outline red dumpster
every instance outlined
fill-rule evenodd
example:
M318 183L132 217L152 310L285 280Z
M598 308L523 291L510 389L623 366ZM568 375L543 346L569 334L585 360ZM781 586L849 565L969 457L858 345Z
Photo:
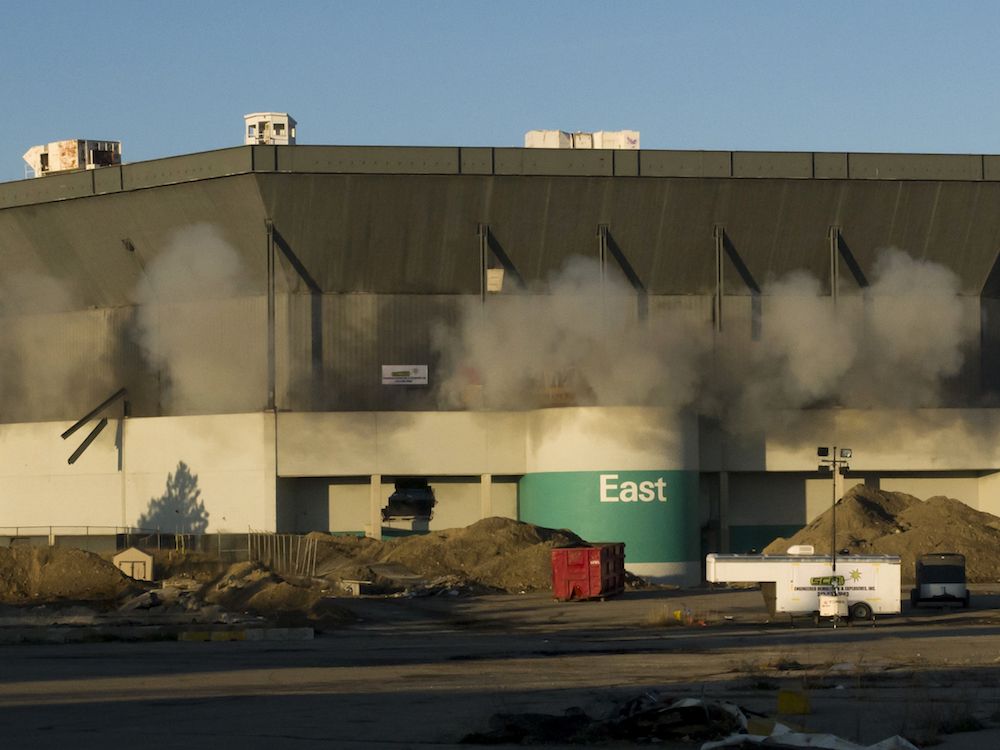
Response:
M603 598L621 593L624 589L625 572L624 567L624 542L601 543L586 547L556 548L551 550L553 595L557 600L564 601L579 599Z

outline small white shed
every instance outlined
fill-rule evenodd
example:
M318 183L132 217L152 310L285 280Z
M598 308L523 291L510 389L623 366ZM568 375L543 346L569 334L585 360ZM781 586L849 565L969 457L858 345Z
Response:
M153 556L134 547L131 547L116 554L113 558L113 564L126 575L137 580L153 581Z

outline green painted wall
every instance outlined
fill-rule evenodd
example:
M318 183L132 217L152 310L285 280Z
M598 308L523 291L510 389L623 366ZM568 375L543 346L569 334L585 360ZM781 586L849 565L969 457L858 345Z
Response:
M519 519L530 523L551 528L568 528L589 541L624 541L626 545L626 561L637 563L651 563L696 561L700 557L698 514L698 472L675 470L651 471L610 471L604 472L552 472L527 474L519 482Z

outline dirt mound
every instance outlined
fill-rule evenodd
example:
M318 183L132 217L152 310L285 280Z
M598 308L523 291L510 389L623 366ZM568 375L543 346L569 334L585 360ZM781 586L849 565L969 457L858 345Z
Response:
M505 518L494 517L482 520L466 528L446 530L425 535L408 537L389 543L383 559L388 562L398 562L419 575L430 577L453 575L463 577L482 586L511 592L547 589L551 584L551 549L556 546L583 544L583 540L571 532L548 529Z
M846 492L836 506L836 549L858 554L887 554L901 556L903 582L913 583L916 559L923 554L934 552L957 552L965 555L969 582L992 582L1000 580L1000 518L974 509L956 499L937 496L924 501L904 493L888 492L857 485ZM820 554L830 554L833 529L833 512L831 508L789 539L778 538L764 550L764 554L781 554L794 544L812 544Z
M429 579L460 581L466 585L507 592L547 590L551 584L550 550L554 547L584 544L583 540L569 531L544 528L506 518L492 517L463 528L438 531L379 542L372 539L316 536L321 542L316 573L332 580L370 580L377 590L398 590Z
M79 601L110 601L138 588L135 582L123 575L113 564L92 553L68 547L0 547L0 603L19 604L34 601L74 600Z
M210 604L217 604L229 611L245 612L265 617L279 625L286 626L310 625L318 627L331 626L353 620L354 616L350 611L337 605L325 596L319 587L307 584L300 585L283 579L258 563L245 562L233 565L216 581L203 592L204 600Z
M353 619L349 611L337 605L330 594L345 594L344 581L367 581L366 593L406 593L414 595L476 593L488 591L517 592L547 590L551 583L551 548L585 543L570 531L549 529L504 518L486 518L471 526L382 541L358 537L337 537L314 532L308 536L318 541L315 579L285 579L258 563L243 562L228 567L210 555L171 551L155 552L156 578L167 581L160 589L128 579L107 560L77 549L16 547L0 549L0 603L38 602L65 599L111 602L129 592L135 599L122 605L128 611L192 611L205 606L258 615L283 624L337 624Z

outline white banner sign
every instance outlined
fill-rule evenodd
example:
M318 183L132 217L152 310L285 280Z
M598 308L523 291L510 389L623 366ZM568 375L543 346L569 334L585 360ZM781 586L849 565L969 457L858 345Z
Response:
M382 385L428 385L428 365L382 365Z

